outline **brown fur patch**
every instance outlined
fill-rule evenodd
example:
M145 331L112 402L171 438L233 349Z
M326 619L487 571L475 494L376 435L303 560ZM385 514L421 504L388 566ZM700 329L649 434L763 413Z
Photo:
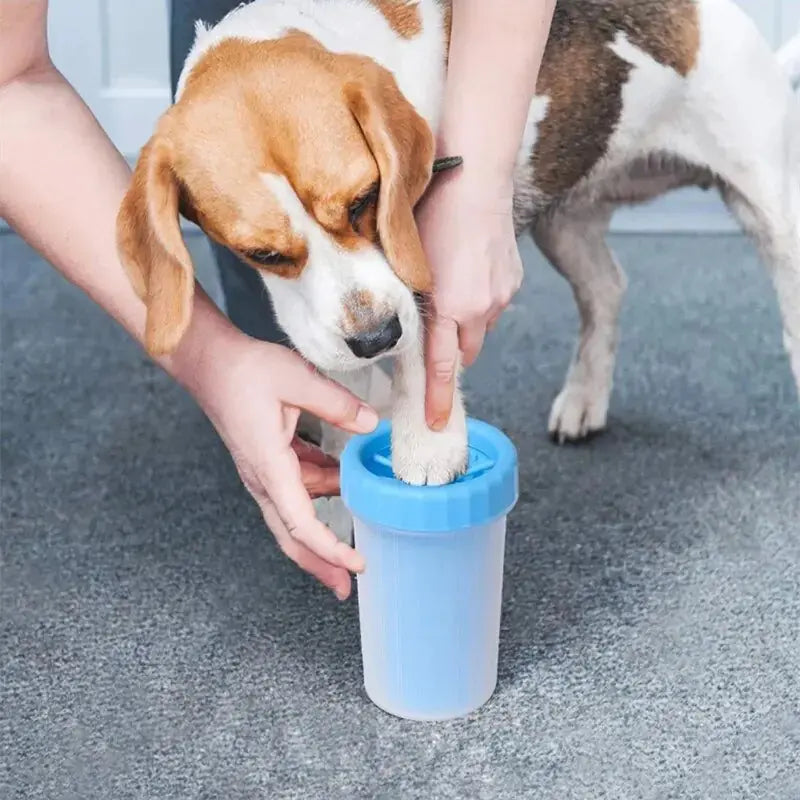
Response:
M407 39L413 38L422 32L422 21L418 5L414 3L404 2L404 0L369 0L372 5L376 7L387 20L391 28L400 36Z
M651 55L657 61L684 76L694 67L699 46L699 23L694 0L573 0L557 4L537 84L537 94L551 98L548 113L539 126L537 141L532 156L536 189L551 197L564 193L586 176L605 153L622 111L622 89L632 68L608 47L618 33L624 33L630 42Z

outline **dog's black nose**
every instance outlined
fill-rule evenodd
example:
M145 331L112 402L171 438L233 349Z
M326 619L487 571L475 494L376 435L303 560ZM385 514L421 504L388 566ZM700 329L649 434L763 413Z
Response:
M391 349L398 341L402 334L402 326L396 314L383 320L375 327L345 340L347 345L354 355L360 358L373 358Z

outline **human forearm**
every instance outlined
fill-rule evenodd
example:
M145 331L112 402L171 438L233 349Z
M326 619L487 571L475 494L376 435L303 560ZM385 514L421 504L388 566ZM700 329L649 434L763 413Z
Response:
M452 20L447 81L437 144L440 155L460 155L465 159L461 168L438 177L417 210L417 222L434 283L432 313L426 323L426 421L435 430L443 430L450 418L459 361L468 367L478 356L486 334L519 288L522 278L522 265L516 243L512 212L513 175L550 27L555 0L452 0Z
M504 188L510 181L533 94L556 0L498 0L490 3L485 0L453 0L451 41L449 53L448 75L439 135L439 149L442 154L464 156L463 176L488 189Z
M115 237L116 214L130 179L130 170L81 99L55 69L46 63L13 79L0 88L0 214L69 280L85 291L140 342L144 339L145 307L134 292L118 258ZM208 342L220 347L231 327L201 291L196 292L193 322L182 344L174 354L159 361L166 370L193 390Z

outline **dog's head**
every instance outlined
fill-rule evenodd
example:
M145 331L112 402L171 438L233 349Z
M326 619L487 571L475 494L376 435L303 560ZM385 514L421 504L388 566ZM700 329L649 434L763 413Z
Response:
M366 360L403 348L419 336L419 319L413 293L430 290L430 279L412 211L430 181L434 152L431 129L400 92L391 73L364 56L331 53L306 34L294 33L264 43L230 39L213 46L191 70L179 100L164 116L142 152L118 217L118 243L122 260L135 289L147 306L146 346L153 355L168 353L177 346L190 321L194 282L193 265L180 233L179 212L263 275L281 325L304 356L325 370L361 367Z

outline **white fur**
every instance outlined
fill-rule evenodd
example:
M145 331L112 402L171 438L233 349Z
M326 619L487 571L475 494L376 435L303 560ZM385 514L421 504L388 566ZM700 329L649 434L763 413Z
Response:
M529 108L523 133L516 159L516 166L518 170L524 167L529 161L538 136L538 127L546 117L550 104L550 97L536 95L533 99Z
M449 483L466 468L467 456L466 418L461 393L456 390L451 415L446 428L440 432L431 431L426 424L424 404L425 392L425 371L421 343L417 349L404 352L395 363L395 378L393 388L392 433L392 462L395 473L408 483L419 485L436 485Z
M330 372L330 377L342 384L376 410L383 420L391 415L392 397L392 379L376 364L360 370L342 373ZM352 541L352 519L340 497L318 498L314 503L318 518L332 530L340 540L347 542ZM322 422L320 448L326 453L338 458L341 454L349 438L349 434L335 427Z
M800 32L791 39L778 51L777 56L779 62L788 76L791 83L795 86L800 86Z

